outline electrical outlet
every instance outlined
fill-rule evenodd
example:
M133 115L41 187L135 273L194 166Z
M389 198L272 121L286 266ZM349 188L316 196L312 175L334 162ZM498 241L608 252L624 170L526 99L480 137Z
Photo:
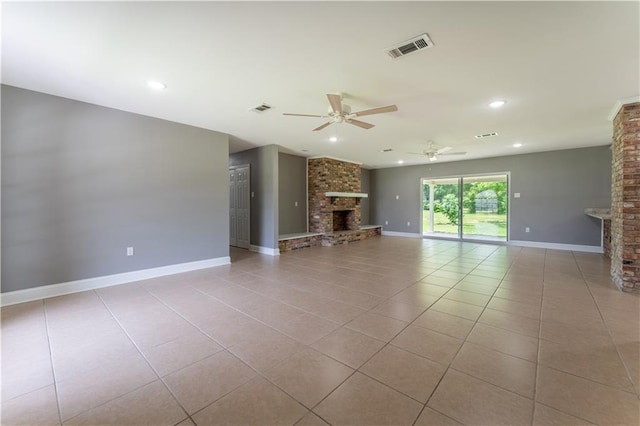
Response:
M408 221L407 224L408 227L412 224Z
M127 256L133 256L134 254L134 248L132 247L127 247L126 252Z
M296 200L294 203L295 208L296 207L298 206L298 202Z
M385 222L385 225L388 225L389 223L387 219Z
M530 227L525 227L525 232L528 233L530 232Z
M514 193L514 198L520 198L521 196L522 195L518 192L516 193Z
M396 195L396 200L399 200L399 195Z
M251 198L254 198L255 195L253 191L251 193Z

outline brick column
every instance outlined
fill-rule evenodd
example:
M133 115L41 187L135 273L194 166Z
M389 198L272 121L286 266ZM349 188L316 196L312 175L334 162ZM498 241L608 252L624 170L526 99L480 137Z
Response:
M640 291L640 102L623 105L617 114L613 122L612 169L611 242L611 270L612 278L616 285L624 291Z

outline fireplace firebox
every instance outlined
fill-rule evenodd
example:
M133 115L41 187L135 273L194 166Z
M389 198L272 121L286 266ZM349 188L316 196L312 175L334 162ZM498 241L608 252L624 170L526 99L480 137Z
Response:
M334 210L332 214L332 222L333 224L332 228L333 232L340 231L352 230L357 229L355 222L355 210Z

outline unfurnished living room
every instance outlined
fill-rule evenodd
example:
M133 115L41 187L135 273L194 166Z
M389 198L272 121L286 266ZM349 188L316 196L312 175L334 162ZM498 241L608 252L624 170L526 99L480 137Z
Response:
M365 2L39 2L1 2L1 425L36 425L636 425L640 424L640 5L638 1L542 2Z

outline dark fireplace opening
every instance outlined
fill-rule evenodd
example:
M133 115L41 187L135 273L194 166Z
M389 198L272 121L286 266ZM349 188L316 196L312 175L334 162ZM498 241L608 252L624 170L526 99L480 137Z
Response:
M355 225L354 214L355 214L354 210L333 210L333 232L350 230L354 229Z

